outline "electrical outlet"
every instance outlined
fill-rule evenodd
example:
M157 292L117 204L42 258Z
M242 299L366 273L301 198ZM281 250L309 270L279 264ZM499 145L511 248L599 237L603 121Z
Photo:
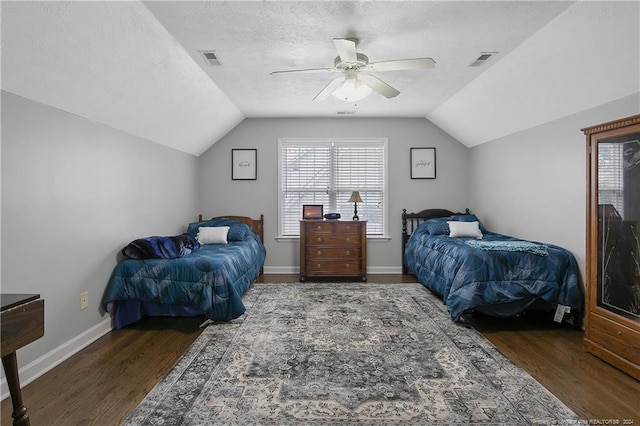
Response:
M84 310L88 308L88 292L84 292L80 294L80 310Z

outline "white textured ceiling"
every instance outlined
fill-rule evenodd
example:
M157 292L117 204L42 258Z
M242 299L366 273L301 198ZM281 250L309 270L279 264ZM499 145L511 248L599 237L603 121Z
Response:
M607 103L640 91L640 1L628 2L581 2L574 5L522 43L519 47L429 114L428 118L467 146L473 146ZM636 110L640 114L640 104Z
M2 2L2 89L198 156L246 117L334 117L338 111L354 111L356 117L426 117L470 147L640 91L640 2L444 1L389 1L253 2L249 1L135 2ZM375 75L401 91L397 98L386 99L375 93L354 106L333 99L320 103L311 100L336 74L268 74L276 70L331 67L336 53L332 38L355 37L360 40L358 47L372 62L417 57L432 57L437 63L435 69L387 72ZM483 66L471 69L468 65L483 51L500 52ZM200 55L200 50L215 50L223 66L211 68Z
M2 21L2 89L118 129L128 133L198 156L245 118L238 109L167 30L161 25L141 2L6 2L1 3Z

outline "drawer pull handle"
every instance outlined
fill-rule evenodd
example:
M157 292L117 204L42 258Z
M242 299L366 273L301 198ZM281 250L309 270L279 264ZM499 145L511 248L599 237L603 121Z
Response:
M346 255L350 255L350 251L348 249L346 252Z
M319 269L321 268L321 264L318 263L317 266L318 270Z
M320 242L322 241L322 238L317 238L317 241Z
M347 270L348 269L350 268L350 264L348 262L346 265Z
M621 336L622 335L622 331L618 330L617 333L618 336Z
M352 241L351 240L350 237L347 237L346 240L348 242Z
M317 230L321 230L322 229L320 225L318 225L317 228Z
M318 250L317 253L319 255L323 254L322 253L321 250Z

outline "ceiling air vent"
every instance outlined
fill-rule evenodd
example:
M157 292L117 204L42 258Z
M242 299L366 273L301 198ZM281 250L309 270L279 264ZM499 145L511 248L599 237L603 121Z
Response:
M336 114L339 115L351 115L355 114L355 111L337 111Z
M208 51L199 51L199 52L205 61L206 64L212 66L220 66L222 65L218 57L215 52L216 51L210 50L206 50Z
M496 54L498 52L482 52L479 57L474 60L469 66L472 67L477 67L482 65L488 60Z

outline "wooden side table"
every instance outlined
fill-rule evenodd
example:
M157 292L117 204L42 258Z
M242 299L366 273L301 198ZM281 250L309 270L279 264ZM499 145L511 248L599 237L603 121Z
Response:
M367 280L366 267L366 221L326 220L301 220L300 225L300 282L310 277L359 277L363 282Z
M0 294L0 301L1 306L0 315L1 357L12 401L13 411L12 416L14 425L31 425L27 414L27 410L22 401L21 389L19 380L16 350L38 339L44 335L44 302L38 294Z

